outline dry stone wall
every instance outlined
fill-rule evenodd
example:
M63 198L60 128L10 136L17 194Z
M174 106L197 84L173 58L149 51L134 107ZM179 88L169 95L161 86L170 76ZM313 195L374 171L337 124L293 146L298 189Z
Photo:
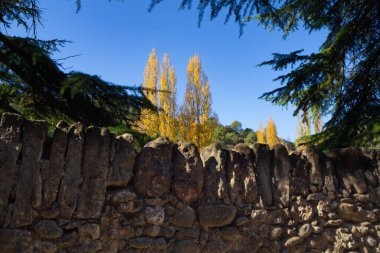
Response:
M365 151L351 148L332 151L326 154L309 149L301 153L294 152L289 154L284 146L278 145L271 149L265 144L257 144L250 147L239 144L231 150L225 150L216 145L209 146L200 153L195 145L187 143L172 144L164 138L159 138L149 143L138 153L134 150L131 135L115 136L106 129L94 127L85 128L80 124L69 125L59 122L52 138L47 138L47 123L42 121L27 121L18 115L6 113L1 116L0 129L0 252L43 252L47 253L82 252L179 252L183 253L214 252L380 252L380 150Z

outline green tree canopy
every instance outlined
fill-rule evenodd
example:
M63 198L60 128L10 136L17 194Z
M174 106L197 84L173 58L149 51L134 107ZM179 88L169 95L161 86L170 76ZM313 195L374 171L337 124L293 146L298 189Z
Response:
M290 104L296 105L295 116L300 111L306 111L312 108L331 118L326 123L322 132L314 135L310 140L311 143L318 144L322 147L333 148L366 143L373 143L378 141L380 118L380 42L380 2L376 0L337 0L327 1L289 0L285 1L239 0L198 0L199 20L203 17L206 10L210 8L210 18L213 19L227 9L226 22L232 17L242 28L247 21L254 20L268 29L279 29L283 31L285 37L290 33L302 27L310 32L323 29L329 32L318 53L305 54L300 50L284 54L275 53L272 59L259 65L271 65L274 70L285 70L289 72L274 79L281 82L282 86L272 91L263 94L261 98L283 106ZM180 6L182 8L191 7L193 0L182 0ZM152 0L152 8L163 0Z
M0 28L0 110L17 112L26 115L42 117L62 117L75 121L102 126L116 126L120 124L131 125L138 119L143 108L150 109L155 108L145 96L141 87L136 87L116 85L102 80L97 76L93 76L76 71L65 73L57 62L50 57L65 41L54 40L44 41L33 38L14 37L5 35ZM14 23L24 26L27 30L36 28L36 23L40 21L40 10L35 0L27 1L0 1L0 22L5 28Z

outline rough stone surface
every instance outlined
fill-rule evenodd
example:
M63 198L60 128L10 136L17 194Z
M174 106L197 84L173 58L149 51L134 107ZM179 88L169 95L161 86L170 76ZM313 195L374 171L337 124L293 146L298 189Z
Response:
M192 207L191 207L187 205L178 205L178 206L172 220L171 219L171 223L179 227L192 227L193 223L194 224L196 217L195 213Z
M208 227L220 227L231 224L234 219L236 215L236 207L227 205L210 205L206 206L202 206L198 207L199 222L201 226Z
M241 194L240 199L245 203L257 203L258 197L258 191L256 177L256 170L254 166L255 156L252 150L247 146L243 144L238 144L233 147L233 151L235 151L237 155L237 159L236 162L238 163L233 166L241 169L236 174L242 176L241 181L242 179L242 185L236 184L235 183L230 185L232 192L236 188L238 188L234 191L239 193L239 189L243 190ZM235 180L235 177L230 177L230 182L237 182L240 180Z
M59 213L61 217L71 218L76 208L79 190L79 186L82 181L82 173L81 169L82 165L82 151L84 139L84 129L83 125L79 124L75 124L70 127L68 135L68 143L65 160L65 168L64 173L59 191L58 198Z
M198 197L203 187L204 182L203 165L197 147L193 144L183 142L179 142L178 147L174 151L174 160L173 165L174 180L173 189L176 195L179 199L189 203L194 202Z
M33 224L32 199L32 195L35 187L26 187L27 185L31 186L31 182L36 182L37 180L40 167L40 160L42 155L44 142L47 134L48 124L44 121L24 121L24 130L22 154L23 159L17 176L16 197L13 209L11 227L20 227Z
M68 136L68 127L65 122L60 122L55 130L53 137L49 159L49 166L46 166L46 169L41 169L42 191L42 208L50 208L57 199L59 188L62 178L64 172L65 162L65 154L67 146Z
M272 153L271 153L268 145L264 144L257 143L252 146L256 157L256 167L257 173L258 189L260 193L262 204L266 206L272 205L272 186L271 182L272 180L271 169Z
M376 215L373 212L365 210L360 207L361 206L357 207L355 205L347 203L341 203L338 209L339 216L349 221L358 222L368 221L375 222L377 219Z
M204 203L229 203L229 198L228 185L226 171L226 167L227 151L222 149L219 144L212 144L201 151L201 156L204 166L205 179L204 184Z
M0 226L5 224L5 219L7 214L7 210L12 187L15 182L15 177L17 173L18 167L16 163L20 153L21 152L22 142L20 142L20 138L22 127L23 121L22 117L16 114L4 113L1 118L0 127L0 177L1 181L0 186Z
M165 193L169 192L170 187L171 183L171 177L170 172L172 153L172 146L167 139L161 137L145 145L138 156L136 162L135 186L137 192L143 195L151 197L159 197Z
M123 187L127 186L133 175L133 170L135 162L136 152L133 145L133 136L130 134L125 134L112 139L110 154L110 165L107 178L107 186L116 187Z
M282 145L276 145L274 148L274 155L275 161L273 164L273 183L272 187L273 193L273 200L274 204L278 204L284 207L288 207L290 199L290 171L292 168L286 148Z
M145 213L146 219L149 224L160 225L164 222L165 218L165 212L164 208L158 206L156 207L146 207L145 209Z
M46 239L55 239L60 238L63 234L63 230L59 227L55 221L51 220L43 220L36 223L36 225L34 227L35 231L41 238Z
M83 160L83 181L78 199L77 211L76 216L79 218L98 218L101 212L103 206L106 190L106 183L108 171L109 148L110 144L110 135L108 130L104 128L91 127L86 130L85 145L85 150Z
M32 232L24 230L12 229L0 229L0 248L2 253L13 253L17 252L24 253L32 252L33 248L33 236Z
M304 253L329 252L380 252L380 150L338 149L325 155L312 150L287 152L282 145L272 148L259 144L248 147L241 143L229 150L213 144L202 151L202 164L196 146L187 143L172 144L162 137L146 145L138 155L133 148L131 135L116 137L104 129L92 127L86 129L80 124L73 125L69 130L63 122L59 123L53 137L46 138L45 122L28 121L14 114L4 114L0 123L0 252L41 253L95 252L110 253L225 252Z

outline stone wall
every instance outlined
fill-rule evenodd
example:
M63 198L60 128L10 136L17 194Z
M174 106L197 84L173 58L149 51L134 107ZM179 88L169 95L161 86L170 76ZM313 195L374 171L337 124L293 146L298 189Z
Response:
M133 147L133 137L128 134L116 137L106 129L94 127L85 128L80 124L68 126L64 123L59 123L52 138L47 138L47 124L42 121L27 121L15 114L2 114L0 126L0 252L179 252L184 253L217 252L380 252L380 165L380 151L362 151L355 149L343 149L324 154L308 149L303 152L289 154L284 146L278 145L271 149L261 143L248 147L239 144L231 150L224 150L215 144L205 148L200 154L196 146L186 143L172 144L162 137L150 142L137 154Z

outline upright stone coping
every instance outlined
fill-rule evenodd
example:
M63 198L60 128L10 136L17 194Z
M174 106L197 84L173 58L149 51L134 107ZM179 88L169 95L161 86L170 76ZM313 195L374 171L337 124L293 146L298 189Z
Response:
M140 194L151 197L160 197L164 194L169 192L171 184L171 167L172 151L173 145L165 138L161 137L157 139L146 144L142 149L138 156L137 155L135 170L136 171L134 183L137 192Z
M117 137L104 128L92 127L85 128L79 123L69 126L63 122L59 123L52 137L47 137L47 123L42 121L29 121L16 114L5 113L1 116L0 127L0 251L5 253L50 252L54 253L75 252L284 252L344 252L349 251L380 252L380 150L339 149L325 154L311 149L301 152L295 151L289 154L284 145L277 145L272 148L264 144L255 144L249 147L239 143L229 151L214 143L200 151L195 145L183 142L173 144L163 137L146 144L138 154L133 146L133 136L126 134Z
M179 142L177 146L174 150L173 160L172 164L173 168L174 181L173 185L173 189L177 197L178 198L188 203L194 202L197 199L203 188L204 182L204 174L202 161L197 147L193 144L184 142Z
M16 182L15 178L17 174L18 170L17 161L22 147L22 143L20 139L22 128L23 123L23 119L20 115L8 113L4 113L1 118L0 127L0 197L0 227L6 225L7 225L5 219L8 212L8 217L11 211L10 209L9 200L11 192L13 186Z

